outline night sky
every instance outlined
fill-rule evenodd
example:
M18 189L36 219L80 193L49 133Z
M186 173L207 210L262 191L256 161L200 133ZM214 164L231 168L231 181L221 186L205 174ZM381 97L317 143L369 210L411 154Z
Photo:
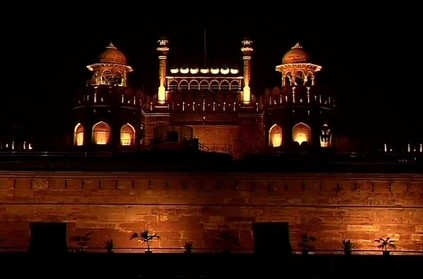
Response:
M128 62L136 71L130 75L129 85L155 91L158 85L158 60L155 48L158 37L165 36L170 40L169 66L191 65L202 66L205 61L210 65L242 66L241 41L245 36L254 40L253 71L253 90L261 94L265 89L280 85L280 73L275 71L275 66L281 63L282 57L298 40L311 55L313 62L323 66L316 81L333 91L337 100L339 131L346 134L391 137L423 138L423 126L419 123L423 116L423 110L420 106L420 74L416 66L422 62L419 24L421 20L416 7L388 5L369 7L345 2L323 6L302 6L299 2L290 6L273 1L265 5L261 3L247 7L223 7L216 1L194 6L190 4L169 6L156 4L145 8L142 1L138 6L126 6L122 4L108 5L104 3L96 8L67 5L65 1L55 6L47 6L31 4L6 11L11 17L2 17L3 83L0 122L3 127L18 126L41 133L69 133L64 123L71 110L70 100L75 89L83 86L90 75L85 65L93 63L111 40L127 57Z

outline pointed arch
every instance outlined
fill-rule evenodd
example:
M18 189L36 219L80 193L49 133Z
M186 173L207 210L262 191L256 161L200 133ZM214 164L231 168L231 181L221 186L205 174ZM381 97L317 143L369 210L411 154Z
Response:
M274 124L269 130L269 146L272 147L278 147L282 146L283 140L282 133L282 129L280 125Z
M135 143L135 130L133 126L131 124L127 123L123 125L120 130L120 142L122 146L133 146Z
M110 139L110 133L111 129L109 125L106 123L102 121L100 121L93 126L92 131L92 140L94 144L101 145L105 145L109 143Z
M295 125L294 126L292 130L292 140L300 145L303 143L311 143L311 128L306 124L302 122L300 122Z
M74 129L74 134L73 139L74 145L79 146L83 146L84 144L84 127L81 123L77 123Z

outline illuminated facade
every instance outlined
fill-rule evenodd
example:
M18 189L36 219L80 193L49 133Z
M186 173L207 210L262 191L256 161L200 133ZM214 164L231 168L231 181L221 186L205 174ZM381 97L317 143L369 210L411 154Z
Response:
M37 170L28 171L10 170L0 170L0 239L0 251L27 251L36 241L43 244L42 249L73 249L78 246L73 237L92 233L88 246L89 252L105 252L104 239L114 239L117 253L144 253L145 244L130 239L132 232L147 229L162 236L151 244L154 253L182 253L185 241L193 241L196 252L219 252L223 247L215 240L220 232L228 230L238 237L241 243L233 249L241 253L252 253L255 248L255 238L263 236L269 250L280 248L285 241L289 241L292 249L298 251L301 232L316 237L315 249L320 253L342 253L341 240L351 239L355 245L353 254L366 254L383 255L374 240L383 237L390 237L396 244L395 254L402 255L423 253L422 207L423 203L423 176L421 171L417 173L403 173L385 172L387 168L376 168L373 173L353 172L349 169L344 173L338 171L329 173L303 172L285 173L286 164L277 171L249 171L235 172L227 171L220 161L222 172L204 171L200 172L192 171L199 163L192 163L187 171L169 171L169 165L162 171L148 171L151 162L137 166L138 171L129 171L137 162L111 162L102 159L95 161L67 161L65 171L46 167L40 162ZM75 166L95 164L99 165L95 171L75 171ZM261 224L269 224L269 230L261 231ZM208 167L215 162L208 161L203 164ZM401 167L396 165L396 172ZM374 165L368 164L370 170ZM174 165L182 164L175 161Z
M311 63L310 55L305 51L301 45L297 43L282 57L282 64L276 66L276 70L281 73L281 87L277 87L272 90L266 90L264 97L264 114L266 135L269 140L269 146L276 148L286 147L306 149L315 148L333 148L333 132L332 121L333 111L335 107L335 101L333 97L329 95L325 89L317 86L316 81L316 74L320 71L322 67Z
M128 65L125 55L121 52L111 43L106 48L99 56L99 62L86 66L92 73L92 77L87 83L86 87L76 94L73 108L74 114L73 146L78 150L116 151L129 150L135 150L139 148L141 136L140 109L140 103L139 92L127 86L127 82L128 74L133 71L132 67Z
M251 62L254 50L252 40L244 39L241 43L243 65L242 69L225 67L176 67L168 69L167 61L170 49L168 39L160 38L157 48L159 62L158 85L157 92L141 92L138 96L127 87L127 74L132 71L132 67L126 65L126 57L111 43L100 56L100 62L87 66L94 73L87 85L88 90L79 98L74 109L77 115L74 125L74 145L81 147L89 146L123 148L149 148L162 147L169 143L182 145L187 142L196 141L200 150L227 153L236 158L241 158L247 154L318 149L331 149L333 145L332 124L331 119L335 101L316 85L316 74L322 67L311 63L310 56L298 43L283 56L281 65L275 67L281 74L281 85L262 94L251 91ZM127 111L123 118L122 111ZM116 115L121 117L117 122Z
M411 165L354 162L350 165L290 160L227 160L227 156L203 157L188 152L163 161L147 156L128 157L135 160L105 160L103 156L78 156L52 160L45 153L36 161L4 162L4 169L0 173L0 228L1 249L24 251L49 244L51 249L76 250L75 237L92 233L88 251L104 251L104 239L114 239L118 252L131 253L144 252L144 247L130 238L132 232L147 229L162 236L152 247L157 252L181 252L186 241L192 241L198 251L215 252L224 249L217 240L222 232L231 232L239 239L239 246L234 249L241 253L251 253L257 249L257 240L264 241L268 250L298 249L301 233L317 237L316 251L322 253L341 251L341 240L352 239L359 254L381 254L373 240L388 236L398 243L397 254L422 253L422 230L423 178L421 167L410 172ZM232 154L236 159L246 155L278 152L328 150L334 149L332 119L335 104L333 97L317 86L316 76L322 67L311 63L309 55L298 43L283 55L282 63L275 68L281 75L281 85L260 94L251 90L251 64L254 49L250 39L242 40L243 68L167 68L169 42L163 38L158 41L159 72L157 92L142 92L129 88L127 78L132 70L123 54L111 43L99 57L99 62L87 66L93 75L84 89L76 95L74 107L73 146L78 150L120 151L173 147L197 139L200 149ZM52 233L57 243L51 242ZM414 151L410 144L408 152Z

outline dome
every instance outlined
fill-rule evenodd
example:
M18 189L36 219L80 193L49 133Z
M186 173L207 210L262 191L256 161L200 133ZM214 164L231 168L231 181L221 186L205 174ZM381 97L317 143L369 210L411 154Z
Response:
M290 50L286 52L282 59L282 64L299 63L309 63L310 61L310 55L305 51L301 45L297 42Z
M99 62L102 63L108 63L121 64L126 65L126 59L125 55L114 46L112 42L109 42L111 43L107 46L105 51L99 55Z

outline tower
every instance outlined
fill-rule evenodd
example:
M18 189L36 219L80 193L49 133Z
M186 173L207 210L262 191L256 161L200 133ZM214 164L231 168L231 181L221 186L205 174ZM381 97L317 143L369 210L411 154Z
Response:
M139 93L129 87L127 82L128 74L133 71L132 67L128 65L125 55L110 42L99 56L97 62L87 66L88 70L92 72L92 76L88 81L85 87L76 93L73 108L73 145L77 150L92 151L111 151L136 150L139 146L139 142L141 138L140 121L140 108Z
M243 54L243 65L244 85L242 95L242 102L245 104L249 104L251 101L251 91L250 87L251 73L251 56L253 52L252 41L251 39L245 38L242 42L242 46L241 50Z
M165 86L167 69L167 54L169 50L168 44L168 40L164 37L158 40L158 45L157 49L159 56L158 55L159 61L159 78L158 99L158 104L163 104L165 103L167 98L166 94L166 90Z
M268 148L272 150L284 150L288 151L297 150L305 151L310 150L330 150L333 146L333 134L332 121L333 111L335 104L334 98L328 93L327 89L318 86L316 82L316 75L323 67L312 63L310 54L303 49L299 42L283 55L282 64L276 66L275 70L281 73L281 86L273 89L266 92L264 97L265 115L264 113L266 134Z

